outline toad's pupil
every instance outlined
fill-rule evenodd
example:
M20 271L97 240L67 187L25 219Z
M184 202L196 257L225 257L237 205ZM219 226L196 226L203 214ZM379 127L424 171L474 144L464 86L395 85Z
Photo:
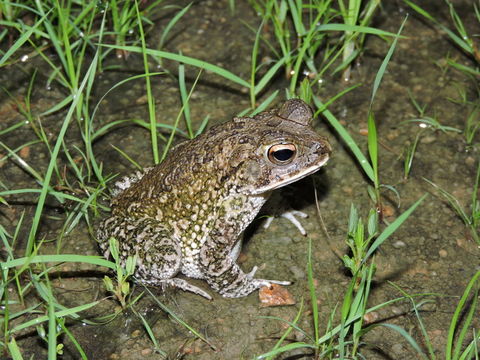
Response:
M294 151L293 151L290 149L282 149L274 152L273 155L275 159L282 162L285 161L289 160L294 155Z

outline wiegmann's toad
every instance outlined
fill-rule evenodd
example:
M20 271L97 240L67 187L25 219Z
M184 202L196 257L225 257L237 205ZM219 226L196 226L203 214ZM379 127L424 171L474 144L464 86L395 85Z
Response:
M182 274L191 278L203 279L216 291L225 297L242 297L263 286L268 286L272 283L289 284L289 282L253 278L256 268L246 275L235 262L241 248L241 235L247 225L251 223L273 190L296 181L319 170L329 159L331 148L326 138L317 134L311 126L313 114L309 106L299 99L287 100L280 109L261 113L254 117L237 117L230 121L213 127L194 139L182 143L175 147L161 164L126 178L117 184L118 190L111 203L112 212L99 226L97 236L103 251L108 257L108 241L111 236L118 240L120 257L123 263L129 255L137 254L136 278L147 284L170 285L211 298L206 292L176 276Z

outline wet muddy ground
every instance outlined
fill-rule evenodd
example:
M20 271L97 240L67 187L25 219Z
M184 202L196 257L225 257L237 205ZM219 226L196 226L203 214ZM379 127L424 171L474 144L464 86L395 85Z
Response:
M458 300L469 280L480 267L480 249L459 217L425 179L431 181L454 195L464 207L469 207L479 155L480 135L476 135L472 146L467 146L463 133L421 127L408 121L419 117L407 92L427 107L426 114L437 119L441 124L463 130L470 108L452 101L460 98L459 89L465 91L469 100L479 101L475 81L446 65L447 55L469 65L469 61L434 27L415 16L410 16L381 85L374 104L380 144L380 178L382 183L394 186L400 195L400 201L388 189L383 192L387 212L385 220L391 222L425 193L431 193L406 222L381 248L375 258L377 269L369 302L371 306L401 296L391 282L410 294L437 294L418 298L430 300L422 309L421 315L438 358L443 358L448 326ZM162 351L172 359L249 359L271 349L288 326L268 316L293 321L303 298L304 307L298 326L312 335L312 320L306 276L308 238L312 240L315 282L319 301L321 329L325 329L333 309L341 303L350 278L338 256L348 252L345 242L350 205L355 203L364 219L372 205L367 192L368 182L353 157L327 123L320 116L316 121L317 131L329 137L334 150L331 160L323 170L281 192L292 206L309 214L303 222L309 238L304 237L286 220L277 218L267 230L262 227L262 219L253 222L240 258L242 268L248 272L255 264L261 266L260 277L295 281L288 289L298 303L294 306L261 307L257 292L241 299L225 299L212 292L203 281L193 282L213 294L213 302L183 291L152 289L153 293L180 318L205 336L217 350L197 339L158 307L147 293L132 307L147 319ZM167 48L226 68L245 79L249 77L251 49L255 34L246 28L244 21L256 28L261 21L246 3L238 2L234 17L224 2L204 1L195 4L176 27L176 31ZM330 108L366 153L367 115L374 77L390 45L379 38L369 37L347 84L338 77L326 78L318 92L323 102L352 84L361 83L359 87L334 103ZM130 309L104 325L71 324L70 329L90 359L160 359L137 316ZM249 106L248 95L215 75L203 73L190 102L192 117L198 123L209 114L211 124L225 121ZM151 165L149 133L141 128L123 127L111 132L95 144L95 152L104 165L104 172L125 175L135 169L112 148L112 144L126 152L143 166ZM69 307L104 298L103 273L88 266L68 264L52 280L59 302ZM120 119L147 118L144 83L140 80L115 89L104 101L97 116L98 125ZM415 359L417 354L399 334L382 326L367 334L362 354L368 359ZM159 76L152 81L156 100L158 121L172 125L180 106L177 80L171 76ZM387 322L402 327L422 345L424 341L410 302L401 301L373 313L370 321ZM85 224L81 223L62 239L59 252L92 255L97 253L97 247ZM106 72L98 76L96 93L99 97L120 80L143 69L140 59L132 56L119 62L124 70ZM34 195L8 199L12 207L2 206L0 222L10 230L14 228L23 209L28 219L34 212ZM401 2L391 2L378 12L373 26L396 33L408 10ZM1 162L0 181L9 189L36 187L35 181L12 162ZM65 215L58 211L54 199L50 199L39 238L56 239L62 228ZM58 89L45 90L45 78L39 75L33 94L33 110L39 113L61 99ZM23 73L14 66L7 80L5 73L0 76L13 96L21 98L28 83L29 63ZM49 159L44 145L32 144L20 155L39 171L44 171ZM45 349L33 332L19 339L25 358L43 359ZM420 131L420 138L409 179L404 180L402 154ZM24 126L2 141L12 149L36 138L31 128ZM22 119L11 100L2 94L2 129ZM110 314L120 305L109 297L89 311L90 320L100 323L97 317ZM456 5L470 29L479 29L466 0ZM43 128L54 138L63 116L42 117ZM315 206L314 186L319 194L319 205L328 236L322 229ZM71 343L66 340L64 359L80 358ZM446 24L449 9L429 6ZM80 140L73 126L66 146L80 145ZM43 253L55 253L58 243L48 241L42 248ZM290 340L307 341L300 332L292 332ZM159 39L153 30L148 44L153 48ZM284 80L278 79L270 90L285 88ZM193 82L198 70L189 67L187 77ZM281 358L301 358L300 351ZM177 64L165 62L164 66L174 71ZM159 30L166 24L167 18L158 20ZM143 290L137 285L133 297ZM477 330L480 326L477 316L474 323ZM15 245L22 250L22 241Z

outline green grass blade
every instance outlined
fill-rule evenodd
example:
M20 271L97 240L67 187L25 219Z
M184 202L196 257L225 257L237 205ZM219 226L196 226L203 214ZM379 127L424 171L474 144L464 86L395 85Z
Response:
M313 116L316 117L325 110L334 102L341 97L351 91L362 85L360 84L355 84L341 91L335 95L330 98L327 102L323 103L322 107L318 108Z
M31 27L18 38L15 42L5 53L0 60L0 67L21 47L24 43L28 41L33 32L38 28L49 14L50 14L51 10L45 14L36 22L34 26Z
M352 32L356 32L381 36L395 37L399 35L397 34L370 27L358 25L340 24L325 24L317 26L316 31L335 31Z
M341 316L341 323L337 326L339 349L339 358L343 359L345 354L344 355L345 347L345 340L348 335L350 326L354 319L359 319L361 315L360 315L352 309L353 297L354 289L357 277L355 274L350 282L348 288L344 294L342 305L340 310ZM350 322L346 321L350 319Z
M312 349L316 348L312 345L307 343L301 342L294 342L296 343L289 344L284 346L255 357L256 360L266 359L267 358L276 356L285 352L303 348Z
M79 198L69 194L55 191L51 190L53 191L49 191L49 194L57 198L58 199L68 200L79 203L86 204L87 202L86 200ZM23 189L7 190L0 192L0 196L4 196L15 195L33 193L41 193L41 189L36 189L27 188ZM58 201L62 202L61 200Z
M371 110L375 96L380 84L384 74L387 66L393 54L398 40L405 24L408 18L408 14L403 21L386 55L376 75L374 82L372 94L370 104L370 108Z
M373 112L369 112L368 119L368 148L370 159L372 165L374 176L374 186L377 191L379 186L378 169L378 151L377 132ZM376 201L379 201L378 197Z
M279 90L277 88L277 90L272 93L272 94L268 96L268 98L263 101L254 111L250 113L250 117L251 115L252 117L265 110L269 107L270 103L275 99L278 94Z
M203 132L207 125L209 120L210 115L208 115L204 117L201 123L197 129L194 136L196 137L197 136Z
M65 71L69 70L68 69L68 65L65 56L65 54L62 48L62 41L58 38L56 29L48 18L44 25L47 31L50 45L51 43L55 49L55 51L59 58ZM37 11L43 16L45 16L49 13L45 13L41 0L35 0L35 5L36 3ZM48 12L55 10L57 11L57 14L63 10L60 8L55 8L52 4L52 8ZM46 5L51 5L49 4L43 4ZM56 21L57 20L55 16Z
M138 170L142 170L143 168L142 166L131 157L124 151L118 147L112 144L110 145L122 156L128 161L135 166Z
M414 298L397 285L393 283L389 282L391 286L398 290L401 294L405 296L406 299L409 299L412 304L413 310L417 319L422 334L424 339L423 340L424 345L427 349L430 357L426 356L423 353L422 356L426 359L436 360L435 354L430 337L427 331L424 323L419 313L419 309L423 304L429 302L426 300L421 302L417 304Z
M322 113L331 125L336 131L357 159L360 165L369 179L373 182L375 181L375 177L373 169L371 165L356 143L345 128L340 123L332 113L327 109L325 109L325 106L316 95L312 97L317 108L324 109Z
M312 313L314 326L315 342L318 346L319 332L319 318L318 305L315 286L314 283L313 271L312 254L312 242L310 238L309 239L308 255L307 268L308 288L309 288L310 297L312 308Z
M56 321L54 305L51 292L50 293L50 298L48 302L48 360L55 360L57 357L57 353L56 349L57 345L57 321Z
M466 225L471 225L471 220L459 202L458 199L448 192L434 183L429 180L425 178L422 178L440 192L441 195L447 200L449 204L453 209Z
M18 155L17 155L16 151L21 149L19 149L13 150L9 148L2 142L0 142L0 146L4 148L8 153L9 154L8 156L13 158L18 166L20 167L34 178L40 183L44 183L44 180L39 172L38 172L26 162L23 158ZM22 148L26 146L29 146L33 144L38 143L38 139L33 141L29 142L26 144L22 145Z
M110 92L122 85L130 81L142 78L148 76L154 76L167 74L164 72L155 72L153 73L145 74L141 74L129 77L120 81L114 85L104 93L95 106L91 116L92 122L97 112L100 105ZM127 121L125 120L119 120L122 121ZM97 136L99 135L97 132ZM103 134L105 133L100 133Z
M412 206L404 212L394 221L386 227L383 231L376 239L372 244L366 254L361 263L365 263L367 260L373 253L390 235L394 233L413 212L427 196L429 194L424 194L420 199L415 202Z
M303 296L302 299L296 315L292 323L294 326L290 325L278 340L272 350L272 351L278 349L285 340L293 330L297 327L296 325L300 319L303 313L304 301ZM283 321L283 319L279 319L277 320ZM269 317L261 317L263 318L267 318ZM301 329L300 332L304 332ZM269 318L274 318L275 317L271 317Z
M179 121L181 116L184 111L185 106L189 103L190 98L198 82L202 72L201 68L193 84L187 97L183 103L182 102L182 107L179 111L173 126L174 127L174 131L172 131L163 150L161 161L163 161L167 155L170 148L173 142L174 136L178 127Z
M46 110L39 115L40 116L44 116L52 114L62 109L66 106L72 102L73 97L72 93L60 101L59 103L58 103L52 106L50 109Z
M141 51L144 67L147 95L147 99L148 109L150 124L151 145L154 164L158 164L160 161L158 146L158 139L156 123L155 106L155 100L153 96L149 73L150 73L149 66L146 49L146 41L139 9L137 0L135 0L135 7L137 20L141 43Z
M140 318L147 333L149 337L153 343L155 348L155 351L159 352L162 356L167 357L167 354L162 350L161 350L160 346L150 325L143 315L139 312L138 312L132 307L131 306L131 310Z
M74 345L77 350L77 351L81 357L82 360L88 360L88 358L83 349L74 336L66 326L65 325L63 320L60 324L62 329Z
M263 28L264 21L262 20L255 34L255 38L252 50L251 58L250 73L250 104L251 108L255 108L256 100L255 85L257 69L257 61L259 46L260 44L261 32Z
M288 0L289 8L292 19L293 20L294 26L296 32L298 37L304 36L307 32L303 22L302 15L302 2L298 2L299 6L297 7L294 2L293 0Z
M79 312L87 310L98 305L101 301L95 301L90 303L81 305L71 308L61 310L54 312L54 316L58 318L70 316L74 315L78 315ZM11 330L11 334L12 333L18 332L31 326L35 326L43 322L49 321L48 315L44 315L31 320L20 324Z
M21 121L13 125L8 127L8 128L0 130L0 136L1 136L15 130L16 129L23 126L27 124L28 123L24 120Z
M73 262L84 263L106 267L111 269L116 270L116 265L112 262L104 259L99 256L93 256L70 254L63 254L61 255L38 255L31 257L25 257L4 261L6 262L0 262L0 268L2 271L6 269L14 268L19 266L26 267L31 264L44 263L62 263L66 262L68 263Z
M183 326L187 329L193 334L200 339L210 346L214 351L217 348L202 335L188 324L181 319L172 311L168 308L155 297L148 287L144 286L144 288L150 295L158 306L169 315L177 322Z
M460 359L460 352L462 351L463 343L466 337L467 333L475 315L478 303L478 287L472 296L472 300L469 306L468 313L464 320L462 328L457 338L457 343L454 350L454 354L453 359Z
M156 57L163 58L175 61L180 62L212 72L232 82L240 85L248 89L250 88L250 84L246 81L231 72L220 67L198 59L186 56L163 51L151 49L146 49L146 54ZM101 46L109 48L124 50L128 52L138 53L142 53L142 48L134 46L118 46L106 44L100 44Z
M415 350L419 355L423 358L428 360L428 357L424 354L422 350L418 344L409 333L402 328L394 324L386 323L379 323L381 324L377 324L370 326L368 330L371 330L372 328L380 326L388 328L393 330L400 334Z
M75 64L77 61L78 69L79 70L81 66L82 58L74 59L72 46L71 42L71 38L69 35L69 27L68 20L64 17L69 15L67 15L64 7L60 5L59 0L55 0L55 4L58 24L56 30L59 31L62 38L59 44L54 44L54 45L58 52L63 45L63 49L62 53L66 60L66 63L64 63L64 70L69 78L69 86L74 94L77 90L78 86L78 79L75 67ZM77 96L81 97L83 96L80 92ZM82 100L78 103L81 104Z
M461 318L463 312L462 311L464 307L467 303L468 298L471 292L473 287L480 276L480 271L476 271L478 272L472 277L467 285L461 298L459 301L451 320L447 337L447 342L445 351L446 355L446 360L452 360L452 349L455 338L456 329L460 318ZM457 359L454 356L453 359Z
M12 356L13 360L23 360L20 350L14 338L12 337L8 343L7 345L9 353Z
M270 68L269 69L257 83L254 88L254 94L257 95L260 93L271 80L275 75L280 68L284 65L288 57L284 57L279 60Z
M474 220L474 216L476 209L478 201L478 191L480 184L480 161L478 161L477 170L473 189L472 194L471 208L472 210L472 220ZM471 221L474 223L475 225L475 221Z
M187 130L188 136L191 140L194 137L191 120L188 91L187 90L185 78L185 67L183 63L179 63L178 70L178 81L180 93L182 104L182 110L184 117Z
M159 46L160 50L164 46L166 38L168 35L170 31L185 13L189 10L193 3L190 3L180 11L172 18L164 29L162 33L162 35L160 39Z

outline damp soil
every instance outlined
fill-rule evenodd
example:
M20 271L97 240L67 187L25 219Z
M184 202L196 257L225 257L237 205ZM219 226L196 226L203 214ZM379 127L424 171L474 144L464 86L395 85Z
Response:
M142 314L151 327L159 347L170 359L250 359L271 349L304 304L298 326L313 335L309 291L306 279L308 239L312 242L313 269L320 313L320 328L325 329L334 308L342 303L350 278L339 256L349 253L345 242L351 204L357 206L364 219L373 205L367 193L368 182L353 156L325 120L320 117L315 121L318 132L329 137L334 150L331 159L324 170L280 192L289 206L306 212L310 218L301 220L309 234L305 238L284 218L275 219L267 230L262 225L262 219L256 220L248 231L240 259L241 266L246 272L258 264L261 277L294 281L288 289L296 301L295 306L261 307L257 292L244 298L226 299L214 294L203 281L192 281L211 293L213 301L174 289L151 289L153 295L181 319L206 337L212 346L198 339L169 315L146 293L128 309L107 322L99 319L120 310L117 302L106 294L102 281L106 270L71 263L59 267L51 279L58 301L68 308L101 299L86 315L91 322L69 322L69 328L90 359L161 359L137 314ZM412 14L408 19L374 103L380 146L379 170L381 182L395 187L400 198L386 188L383 192L385 222L391 222L424 194L430 194L406 222L382 246L375 256L377 267L369 302L371 307L402 295L391 283L411 294L436 294L418 298L429 302L422 307L421 316L438 358L443 358L449 324L459 298L473 274L480 269L480 250L460 218L425 179L431 181L454 195L463 206L469 206L479 155L479 135L469 147L462 133L423 128L409 121L419 116L408 94L427 107L426 113L444 125L463 130L470 107L451 101L460 98L459 89L464 90L469 99L478 99L475 81L445 65L448 56L467 65L472 65L447 38L430 24ZM167 50L198 58L223 67L245 79L249 78L251 49L255 35L245 24L257 28L262 21L245 2L236 2L235 15L231 14L226 2L204 1L195 4L176 26L174 34L166 46ZM317 92L324 101L353 84L362 84L329 107L366 153L367 117L374 77L389 47L388 43L378 38L368 37L364 52L353 67L351 78L347 83L338 76L324 79ZM190 101L192 117L197 125L207 115L210 125L227 120L249 106L248 93L214 75L204 71ZM151 165L149 133L140 127L124 126L111 131L95 144L94 150L106 174L126 175L135 168L112 147L121 149L143 166ZM41 247L42 253L98 254L96 244L83 221L59 239L66 212L53 198L48 201L38 238L47 240ZM115 89L102 102L95 120L97 126L121 119L147 119L144 80L137 80ZM366 335L361 353L368 359L415 359L416 353L399 333L380 326ZM180 108L177 79L169 74L152 78L158 122L172 125ZM424 339L409 301L400 301L374 312L367 321L394 324L406 330L423 347ZM7 198L11 206L2 206L0 221L11 232L25 210L25 220L16 247L20 256L37 197L26 194ZM141 60L132 53L124 60L108 60L122 71L107 71L97 76L97 100L118 81L143 71ZM19 101L25 94L32 68L36 65L33 60L0 75L4 87ZM8 189L37 187L36 182L11 160L0 162L0 181ZM407 12L405 5L399 1L389 3L377 13L373 26L396 33ZM46 87L46 80L40 72L34 88L32 109L39 114L63 98L61 88ZM47 349L33 330L16 339L26 358L43 359ZM44 172L50 158L44 145L32 143L20 155L39 172ZM1 139L7 146L14 149L36 139L31 127L23 126ZM12 100L2 93L1 107L2 129L23 120ZM43 128L53 143L65 113L41 118ZM420 133L410 176L405 180L402 155ZM471 29L475 28L471 5L466 0L455 5ZM448 9L431 1L425 6L444 22L448 21ZM167 15L156 22L158 30L149 32L149 45L154 47L168 19ZM80 359L72 343L64 336L59 340L65 343L63 359ZM66 147L81 146L81 140L75 126L70 127ZM299 350L280 357L286 359L310 358L309 351ZM309 341L303 333L293 331L287 341ZM187 68L187 79L191 87L199 69ZM269 90L284 89L286 83L280 77ZM166 62L158 65L175 73L177 64ZM321 225L315 202L315 189L318 196L318 205L325 227ZM132 300L145 289L138 285L133 288ZM474 321L474 328L480 328L478 315ZM39 301L26 297L26 303Z

